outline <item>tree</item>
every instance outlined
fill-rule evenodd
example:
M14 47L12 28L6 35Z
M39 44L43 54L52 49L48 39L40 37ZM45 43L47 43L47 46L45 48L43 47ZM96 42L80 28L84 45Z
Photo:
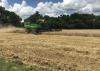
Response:
M38 13L40 12L37 12L30 17L25 20L26 21L39 24L45 29L47 30L56 29L100 29L100 16L97 16L93 14L82 14L76 13L69 15L63 15L56 17L43 16ZM39 19L43 19L47 22L41 22L43 23L38 22Z
M12 25L17 27L21 26L21 18L13 12L10 12L6 10L4 9L6 8L0 7L0 21L1 23L0 24L4 26Z
M25 23L26 22L38 23L38 20L42 18L42 14L41 16L38 11L36 13L29 17L30 18L25 19Z

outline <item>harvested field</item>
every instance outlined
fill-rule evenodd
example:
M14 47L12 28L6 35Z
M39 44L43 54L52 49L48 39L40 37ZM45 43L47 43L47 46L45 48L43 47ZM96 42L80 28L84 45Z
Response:
M49 35L59 35L72 36L78 36L91 37L100 37L100 30L96 29L94 30L90 29L92 30L89 29L85 30L79 29L81 30L63 30L59 32L46 32L42 34Z
M6 31L8 32L3 31L3 29L1 29L0 32L0 57L1 57L5 58L9 60L16 61L17 63L26 64L30 66L34 65L44 69L44 71L100 71L100 39L99 35L100 30L65 30L61 32L53 32L52 35L49 31L49 33L44 33L41 35L35 35L23 33L16 32L12 32ZM87 36L89 37L84 37L85 34L89 35ZM76 35L76 33L81 34L83 35ZM16 29L16 28L12 30L15 31ZM69 34L70 32L71 36L67 34ZM96 36L96 37L94 36L95 34Z

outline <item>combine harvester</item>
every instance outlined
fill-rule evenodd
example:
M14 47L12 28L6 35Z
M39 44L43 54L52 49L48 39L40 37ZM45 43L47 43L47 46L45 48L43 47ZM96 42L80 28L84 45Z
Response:
M24 28L26 28L27 33L40 34L41 34L42 30L43 32L43 27L42 29L41 25L33 23L27 22L25 23L24 24Z

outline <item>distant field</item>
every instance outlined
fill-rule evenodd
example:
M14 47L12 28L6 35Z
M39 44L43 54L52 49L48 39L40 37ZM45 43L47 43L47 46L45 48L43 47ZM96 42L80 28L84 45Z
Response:
M25 64L29 66L35 66L41 68L42 68L43 71L100 71L100 30L65 30L58 32L46 32L41 35L37 35L27 34L24 29L12 28L14 29L8 28L9 29L4 28L2 29L0 29L0 57L4 58L8 60L13 61L17 63L20 63Z
M100 37L100 30L98 29L93 30L91 29L83 29L85 30L79 29L81 30L63 30L59 32L46 32L43 34L48 35L59 35L72 36L80 36L93 37Z

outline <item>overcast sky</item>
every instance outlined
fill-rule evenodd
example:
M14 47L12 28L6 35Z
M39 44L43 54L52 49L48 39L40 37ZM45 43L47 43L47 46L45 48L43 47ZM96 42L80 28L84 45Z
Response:
M62 14L67 14L65 15L71 14L76 12L83 13L92 13L96 15L100 15L100 0L1 0L0 5L1 6L5 7L7 10L12 11L19 15L22 19L24 19L35 13L37 11L41 12L40 13L40 14L45 15L54 16L54 17L58 16Z

